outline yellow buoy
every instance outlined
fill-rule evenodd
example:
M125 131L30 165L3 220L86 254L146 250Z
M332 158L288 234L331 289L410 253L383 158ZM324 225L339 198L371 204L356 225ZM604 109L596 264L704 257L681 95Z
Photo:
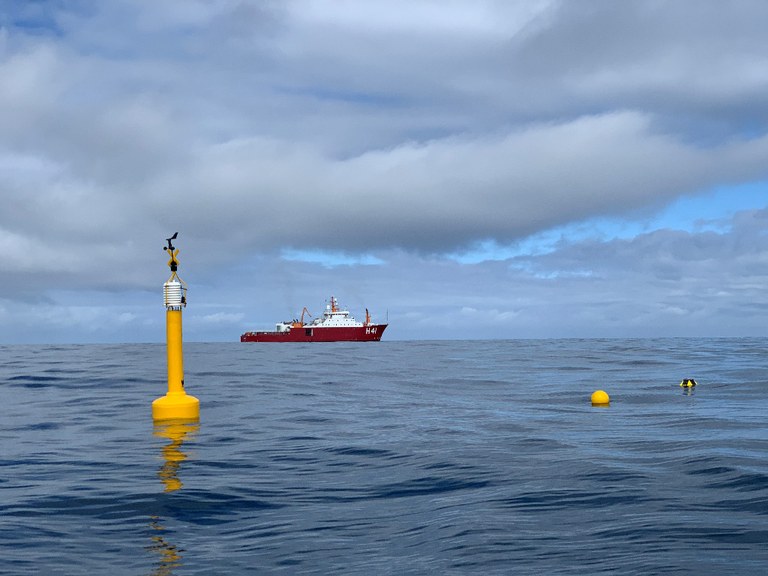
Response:
M610 400L609 396L604 390L598 390L592 393L591 400L592 406L599 406L604 407L610 405Z
M686 388L691 388L695 386L696 386L696 381L693 379L687 378L689 379L683 379L680 384L681 387Z
M168 366L168 391L166 395L155 400L152 404L152 414L154 420L171 420L175 419L190 420L199 420L199 399L185 393L184 382L182 340L182 308L186 306L186 288L177 274L178 263L177 256L179 251L173 247L172 242L178 234L174 234L171 238L167 239L168 245L165 249L171 257L168 263L172 273L170 278L164 285L164 295L166 311L167 360Z

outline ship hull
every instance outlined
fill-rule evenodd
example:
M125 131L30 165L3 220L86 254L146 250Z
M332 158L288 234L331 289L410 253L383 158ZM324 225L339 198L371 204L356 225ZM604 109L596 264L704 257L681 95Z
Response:
M372 324L361 326L330 327L314 326L306 326L279 332L247 332L241 335L240 342L352 342L379 341L388 325L384 324Z

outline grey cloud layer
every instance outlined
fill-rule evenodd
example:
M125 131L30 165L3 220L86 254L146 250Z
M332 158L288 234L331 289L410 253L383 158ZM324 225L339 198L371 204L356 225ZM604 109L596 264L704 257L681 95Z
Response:
M200 280L204 275L182 249L184 278L190 282L190 305L185 313L185 332L190 340L234 340L244 330L273 328L274 322L298 316L303 305L317 313L332 291L360 318L367 307L378 321L390 319L389 338L487 338L612 336L731 336L764 334L765 315L768 310L768 210L739 212L720 232L693 233L671 230L653 231L631 239L589 240L566 243L545 254L465 266L445 259L391 252L385 265L325 267L319 265L265 258L256 263L241 263L210 284ZM156 263L155 290L126 298L118 294L82 294L64 306L43 306L25 302L5 309L0 304L0 341L23 335L32 341L40 341L34 324L44 325L46 337L64 341L74 328L87 341L121 339L163 338L163 321L159 283L162 263Z
M275 254L283 247L441 255L490 239L506 244L547 229L600 216L618 216L720 186L768 178L768 41L763 29L768 7L764 2L610 2L606 1L271 3L180 1L162 2L16 3L0 15L0 265L7 275L0 296L36 298L50 281L71 289L115 290L151 286L157 240L178 229L187 234L191 263L214 273L255 254ZM623 249L656 254L652 248L635 243Z
M236 3L189 3L153 9L147 4L88 5L79 12L56 14L59 35L30 36L24 28L4 27L1 100L3 105L5 172L18 184L9 190L21 213L2 227L12 233L44 223L46 204L82 214L46 227L53 238L103 233L103 223L127 232L143 214L157 229L163 222L153 211L166 211L182 197L195 199L183 209L190 223L212 215L257 220L259 230L240 240L243 248L256 249L286 244L359 250L388 246L440 252L483 238L505 241L589 215L614 213L716 185L766 177L765 94L768 82L767 42L755 22L766 10L761 3L738 2L724 14L710 3L686 12L678 4L589 2L531 3L526 12L493 2L476 6L403 3L403 16L375 22L380 5L362 2L350 15L323 13L312 3L291 3L270 13ZM707 122L719 133L720 142L696 139ZM23 163L44 165L32 189ZM300 230L287 231L282 223L314 215ZM378 235L360 238L371 217L378 221ZM237 226L223 225L214 232L222 238Z

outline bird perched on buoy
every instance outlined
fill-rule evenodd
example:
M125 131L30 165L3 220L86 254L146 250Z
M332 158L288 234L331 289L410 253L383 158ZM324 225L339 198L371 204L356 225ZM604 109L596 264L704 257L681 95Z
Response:
M685 379L684 379L680 382L680 386L684 388L690 388L695 387L697 383L694 379L689 378Z

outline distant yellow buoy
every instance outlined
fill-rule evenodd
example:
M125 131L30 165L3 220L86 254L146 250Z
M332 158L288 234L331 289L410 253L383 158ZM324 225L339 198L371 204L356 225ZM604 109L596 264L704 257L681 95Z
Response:
M177 274L178 263L177 256L179 251L173 247L172 242L178 234L174 234L171 238L167 239L168 245L165 249L171 257L168 263L172 273L170 278L164 285L164 295L166 311L167 360L168 364L168 391L166 395L155 400L152 404L153 420L199 420L199 399L185 393L184 382L182 340L182 308L186 306L186 288Z
M610 405L610 400L609 396L605 391L601 390L596 390L591 396L591 402L593 406L599 406L604 407Z
M687 378L689 379L684 379L680 382L680 386L684 388L691 388L696 386L697 384L695 380L693 379Z

